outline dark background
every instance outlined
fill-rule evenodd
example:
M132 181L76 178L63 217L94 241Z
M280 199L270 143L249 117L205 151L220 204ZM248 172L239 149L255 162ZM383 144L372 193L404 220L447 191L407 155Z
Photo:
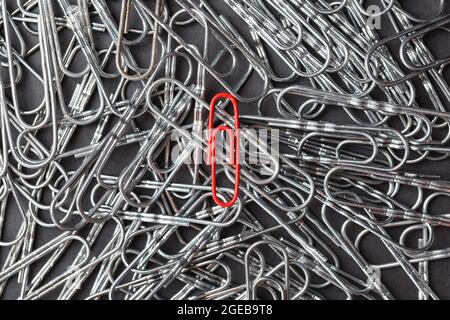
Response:
M402 269L394 268L382 272L382 280L395 296L400 299L417 299L417 291ZM430 285L441 298L450 300L450 263L447 259L429 263ZM376 238L369 237L362 245L361 251L370 263L378 264L393 260ZM409 171L438 175L444 180L450 180L449 161L434 163L427 162L405 168ZM399 2L409 11L422 16L426 16L435 10L438 1L430 0L409 0ZM25 78L23 86L19 86L21 104L28 106L35 104L41 94L32 80ZM439 35L435 38L426 40L432 50L438 56L444 56L450 52L450 43L445 35ZM21 221L13 204L7 212L7 219L5 234L5 238L14 237ZM246 27L221 0L210 0L211 5L225 14L237 29L244 31ZM118 148L109 165L110 170L123 168L130 157L130 151L125 148ZM440 227L435 229L436 237L433 248L450 248L450 236L448 229ZM36 239L36 246L42 245L60 233L60 231L52 228L38 228ZM91 139L91 133L92 126L78 130L73 145L80 146L86 145L86 139ZM9 280L3 299L15 299L18 294L17 276ZM182 31L184 37L194 43L199 43L198 30L191 28ZM146 65L148 58L147 52L144 48L132 51L141 65ZM342 293L331 288L320 292L328 298L343 299ZM351 272L355 267L344 254L340 261L343 269ZM208 81L208 99L221 88L213 81ZM245 114L255 114L255 106L250 103L241 107L241 112ZM450 203L442 201L436 210L440 213L450 211ZM121 0L112 0L108 3L114 8L117 22ZM0 248L0 266L3 265L10 248ZM337 123L345 120L341 113L331 112L329 116ZM242 91L246 92L258 91L254 84L250 81ZM63 83L69 98L73 91L74 83ZM427 98L419 91L417 99L424 107L427 103ZM66 267L63 259L55 269L54 274L61 272ZM76 169L78 161L67 161L63 164L67 167ZM16 0L7 0L9 12L15 7ZM311 211L320 213L320 205L312 203ZM39 60L31 56L30 63L39 66ZM75 62L70 68L77 70L84 68ZM389 35L393 30L383 29L380 34ZM99 38L97 44L103 48L105 39ZM67 41L67 34L61 33L62 42ZM171 7L176 7L171 0L166 0ZM45 298L56 298L56 294L50 294ZM236 273L236 282L240 282L240 275ZM106 84L113 90L114 82ZM65 258L70 264L71 259L70 254ZM413 192L405 197L415 197L415 193ZM282 69L280 64L273 60L275 65ZM29 41L36 42L36 38L31 37ZM335 223L343 223L337 217ZM449 4L445 12L450 12ZM39 262L32 269L37 269ZM150 124L142 125L150 128ZM75 298L82 298L82 294ZM216 50L212 46L211 51ZM383 21L382 26L386 25ZM103 241L107 241L106 237Z

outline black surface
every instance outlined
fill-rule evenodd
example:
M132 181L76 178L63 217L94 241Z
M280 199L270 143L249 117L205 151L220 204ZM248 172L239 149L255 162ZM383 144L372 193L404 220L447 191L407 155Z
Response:
M396 297L402 299L417 299L417 291L401 269L396 268L382 272L382 280ZM430 263L430 285L442 299L450 299L450 261L447 259ZM369 237L362 245L362 252L372 263L379 263L393 260L390 256L379 244L379 240ZM450 180L449 161L435 163L426 163L406 168L411 171L442 176L442 180ZM437 1L421 0L410 0L406 1L400 1L405 7L416 13L425 15L434 10ZM36 84L31 81L21 88L21 103L32 106L42 93L36 91ZM125 166L130 156L130 152L120 147L110 163L110 169L116 171ZM245 28L240 21L221 0L211 0L210 2L214 8L221 9L238 29ZM38 228L36 246L43 245L61 232L52 228ZM20 221L16 209L11 208L8 212L6 236L15 234ZM436 234L435 247L446 248L450 246L450 234L446 228L436 228ZM450 42L442 39L427 39L431 48L444 55L450 52ZM6 290L2 298L5 299L17 297L19 288L17 284L17 276L9 281ZM84 145L86 139L90 139L92 126L78 132L74 145ZM198 31L190 29L186 31L193 43L199 43ZM241 113L255 114L255 105L245 105L241 107ZM208 85L208 98L212 96L216 91L220 90L212 80ZM450 212L450 202L443 201L440 208L435 208L440 212ZM354 270L353 263L349 263L344 256L341 262L344 270ZM9 249L0 247L0 266L3 264ZM342 293L331 290L325 294L329 298L343 298ZM145 50L141 50L138 57L144 66L147 56ZM65 88L70 96L75 82L66 82ZM339 123L342 118L341 114L332 114L334 122ZM64 269L64 263L59 263L55 271L56 275ZM111 1L111 6L117 9L120 7L120 1ZM9 7L15 7L15 0L7 0ZM254 91L250 82L244 91ZM77 163L65 163L69 167L77 168ZM415 196L414 192L405 195L406 199ZM318 211L320 207L313 204L312 211ZM54 293L45 298L55 298ZM70 255L64 258L70 263ZM114 82L110 82L108 86L114 87ZM99 38L99 44L106 40ZM75 70L81 67L74 65ZM40 62L35 60L35 66ZM339 224L339 218L334 222ZM419 95L418 101L422 100ZM449 7L446 12L450 12ZM449 105L446 110L450 110ZM107 237L103 240L107 242ZM423 103L426 104L426 98ZM148 123L145 127L149 127Z

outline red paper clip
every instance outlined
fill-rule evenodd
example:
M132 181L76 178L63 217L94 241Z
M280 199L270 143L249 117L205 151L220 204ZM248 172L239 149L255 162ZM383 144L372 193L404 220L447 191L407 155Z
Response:
M240 168L241 170L239 155L239 116L238 103L235 97L227 93L220 93L214 96L210 104L208 132L208 163L212 168L211 172L212 176L212 195L215 202L218 205L225 208L233 206L238 199L240 183ZM216 165L216 140L217 133L223 131L227 132L231 137L230 142L230 164L235 167L235 177L234 194L231 200L227 202L222 202L217 196ZM219 99L227 99L231 101L234 109L234 130L227 126L220 126L216 128L213 128L215 110L216 104Z

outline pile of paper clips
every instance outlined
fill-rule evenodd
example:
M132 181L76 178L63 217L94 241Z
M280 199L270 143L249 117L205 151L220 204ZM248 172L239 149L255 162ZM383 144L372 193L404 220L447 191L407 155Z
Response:
M431 48L428 38L448 35L450 16L446 15L445 0L436 1L436 11L422 18L402 8L402 1L378 0L378 12L361 0L153 0L0 0L0 297L12 299L358 299L391 299L404 297L402 292L419 299L442 299L438 286L443 270L433 279L433 264L443 266L450 253L448 241L450 182L426 168L446 165L450 154L450 90L445 71L450 59ZM239 134L224 149L234 155L217 165L202 161L217 138L232 137L239 127ZM210 100L220 92L225 99ZM208 129L217 128L205 139Z

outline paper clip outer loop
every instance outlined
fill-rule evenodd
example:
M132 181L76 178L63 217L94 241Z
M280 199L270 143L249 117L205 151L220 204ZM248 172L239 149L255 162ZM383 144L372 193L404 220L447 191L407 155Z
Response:
M239 148L240 144L239 137L239 111L237 99L233 95L226 93L220 93L215 95L211 101L210 106L208 129L208 164L211 165L212 185L212 193L213 199L217 205L226 208L233 206L236 202L239 196L240 180L240 170L241 170L239 154ZM231 135L230 144L230 164L235 166L235 175L234 194L231 200L224 202L219 199L217 195L217 188L216 169L217 165L216 160L216 133L224 131ZM216 105L219 99L227 99L232 102L234 113L234 130L226 126L220 126L213 129L215 111Z

